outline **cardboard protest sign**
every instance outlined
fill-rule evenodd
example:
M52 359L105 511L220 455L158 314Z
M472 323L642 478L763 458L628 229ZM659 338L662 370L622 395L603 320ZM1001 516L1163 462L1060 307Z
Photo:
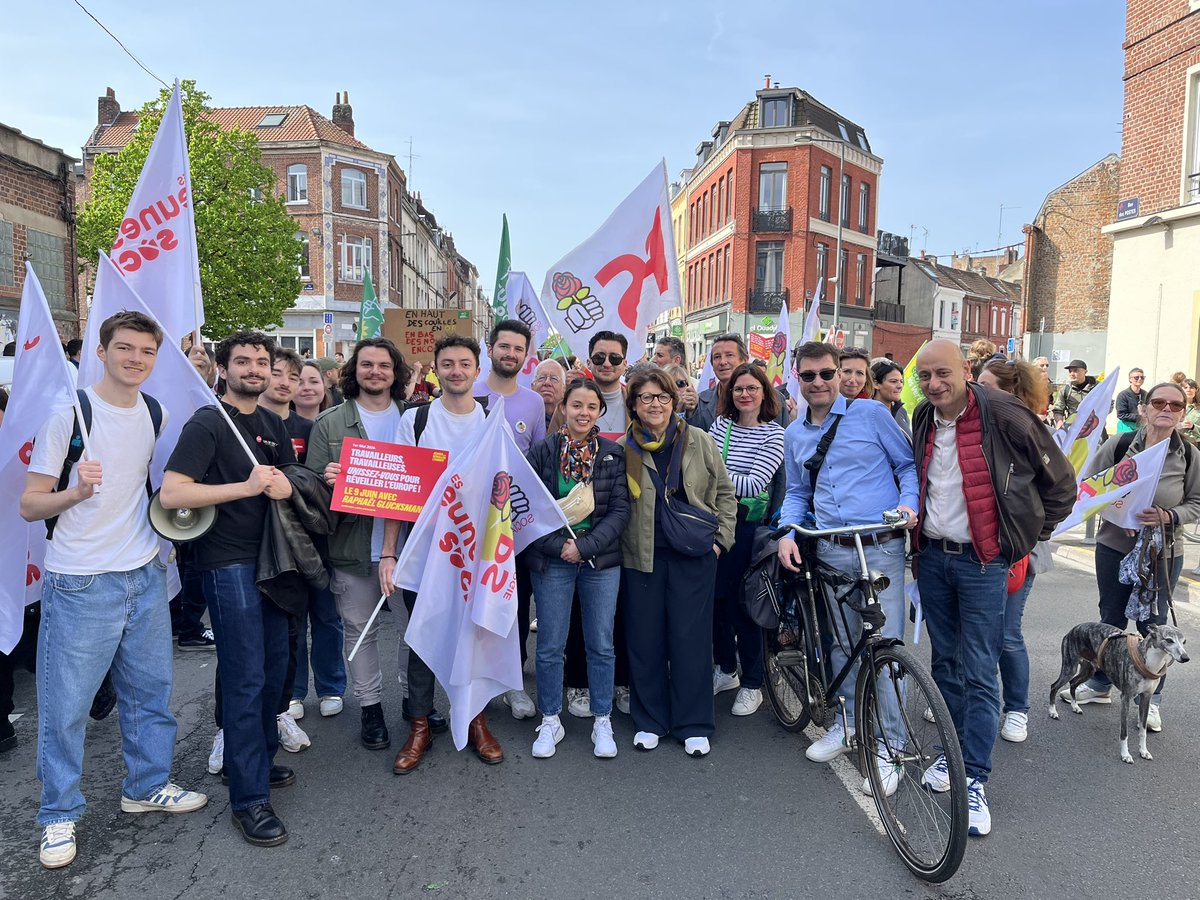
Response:
M334 485L331 507L335 511L414 522L416 520L435 485L447 467L448 455L447 451L352 438L343 440L340 459L341 471Z
M388 309L385 314L382 335L394 343L409 364L432 363L434 346L439 337L446 332L454 332L467 336L473 336L473 326L470 310L436 308L432 309Z

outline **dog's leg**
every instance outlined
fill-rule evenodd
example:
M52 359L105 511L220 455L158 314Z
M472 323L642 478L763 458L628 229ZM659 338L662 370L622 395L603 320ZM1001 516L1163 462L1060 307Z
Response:
M1066 639L1064 639L1063 646L1063 657L1062 668L1058 676L1051 686L1050 691L1049 714L1050 718L1058 720L1059 716L1056 704L1057 695L1062 685L1067 682L1075 665L1068 658L1066 646Z
M1071 708L1074 713L1082 715L1083 711L1076 699L1075 693L1079 686L1091 678L1095 671L1095 667L1089 660L1081 659L1079 663L1079 669L1075 676L1071 678L1069 683Z
M1153 758L1147 747L1147 724L1148 712L1151 702L1153 690L1153 685L1138 696L1139 702L1139 717L1138 721L1139 737L1139 756L1146 760L1152 760Z
M1128 723L1131 697L1126 693L1122 691L1121 696L1120 725L1120 753L1122 761L1132 764L1133 760L1128 748Z

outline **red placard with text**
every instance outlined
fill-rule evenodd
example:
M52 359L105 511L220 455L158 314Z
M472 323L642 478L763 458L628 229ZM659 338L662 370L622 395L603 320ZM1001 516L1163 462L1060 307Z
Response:
M334 484L331 508L336 511L415 522L448 463L447 451L346 437L342 444L340 459L341 472Z

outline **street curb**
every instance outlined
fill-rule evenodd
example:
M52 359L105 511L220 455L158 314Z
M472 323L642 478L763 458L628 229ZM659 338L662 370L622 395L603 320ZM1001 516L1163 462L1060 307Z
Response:
M1094 571L1095 550L1090 547L1085 547L1066 545L1056 545L1053 552L1055 557L1062 560L1084 566ZM1189 601L1193 605L1193 609L1200 608L1200 584L1189 578L1186 569L1177 588L1186 586Z

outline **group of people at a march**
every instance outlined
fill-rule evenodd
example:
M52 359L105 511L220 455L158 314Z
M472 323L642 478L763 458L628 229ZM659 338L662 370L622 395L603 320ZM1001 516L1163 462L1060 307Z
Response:
M925 397L909 419L900 400L904 373L898 364L813 341L794 351L801 397L787 397L750 358L740 335L719 335L710 351L716 386L696 391L679 340L661 340L649 361L629 367L627 339L609 331L592 335L582 375L551 358L538 365L530 390L516 382L531 347L528 327L506 319L489 333L487 378L480 378L481 349L471 337L443 335L433 352L434 398L413 404L414 371L389 340L360 340L330 386L324 361L303 360L260 332L239 332L190 355L203 375L219 375L223 407L203 406L187 423L167 463L160 498L164 508L219 509L215 528L180 548L182 647L216 646L216 736L209 768L228 784L233 821L248 842L271 847L289 836L272 805L272 792L297 778L275 755L310 743L300 727L311 673L321 715L339 714L347 688L360 708L362 745L376 751L391 744L378 623L367 625L382 590L402 631L419 598L392 585L405 529L397 521L328 511L343 440L356 437L463 453L500 397L513 437L550 493L572 512L573 526L538 539L517 559L518 643L525 663L533 599L536 616L536 705L525 690L503 695L513 717L537 717L532 757L551 758L565 733L563 712L591 719L595 756L617 756L614 709L632 718L632 746L649 752L671 736L692 756L708 755L715 729L714 697L736 689L731 713L751 716L762 704L763 642L739 600L757 528L776 519L826 529L877 522L888 508L907 512L906 532L882 533L866 547L867 563L891 580L880 596L889 636L904 637L906 545L911 542L936 679L958 728L969 784L971 833L988 834L992 822L985 793L997 734L1018 742L1027 736L1029 666L1019 623L1034 577L1047 564L1044 542L1075 504L1077 477L1042 420L1050 405L1047 380L1034 365L991 358L972 365L955 344L936 340L920 350L915 370ZM105 321L99 333L103 380L89 387L91 456L71 463L70 447L79 427L71 408L50 418L37 437L20 511L27 520L55 520L47 555L38 654L41 863L56 868L75 859L86 718L106 675L115 687L126 767L120 806L127 813L195 811L208 799L170 780L177 726L170 708L172 626L158 541L147 521L148 465L166 411L141 391L164 337L152 318L126 311ZM1141 395L1131 453L1164 439L1172 442L1153 507L1143 523L1173 527L1200 518L1200 471L1178 431L1192 398L1170 381ZM401 639L399 668L407 735L391 766L398 776L413 773L448 724L435 705L435 674ZM1129 588L1114 571L1134 537L1106 523L1100 529L1097 563L1101 615L1123 628ZM849 749L855 713L851 697L846 716L805 752L810 761L829 761ZM690 546L673 521L682 504L717 523L711 548ZM487 765L503 762L504 752L481 712L470 724L468 745ZM840 569L856 568L854 545L834 537L816 544L819 558ZM287 583L268 538L285 543L307 578ZM923 774L930 790L949 789L944 756ZM796 541L779 540L779 562L793 571L801 562ZM1033 554L1023 582L1010 594L1010 568ZM882 783L893 792L901 772L880 758ZM1111 467L1117 450L1109 440L1091 469ZM1095 681L1082 699L1106 703L1108 686ZM820 444L826 453L815 477L804 467ZM213 635L197 624L206 606Z

